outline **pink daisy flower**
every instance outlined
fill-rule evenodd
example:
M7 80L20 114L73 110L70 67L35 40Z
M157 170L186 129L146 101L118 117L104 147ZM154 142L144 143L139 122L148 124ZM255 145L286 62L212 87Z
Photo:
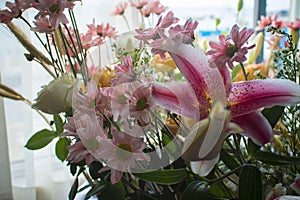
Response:
M36 4L37 3L33 0L15 0L15 2L14 3L10 2L6 2L6 7L9 9L1 10L0 11L0 23L4 23L6 24L10 22L11 22L12 19L21 16L22 12L26 11L25 10L35 6Z
M94 36L97 36L103 39L103 40L107 37L115 39L117 38L117 32L115 27L110 26L110 25L108 22L106 25L103 23L99 25L95 25L95 21L92 22L94 23L86 26L88 26L88 30L87 34L90 34Z
M123 15L125 11L126 7L127 9L128 4L125 2L120 2L115 8L115 10L110 14L114 16L120 15Z
M219 38L220 42L214 42L210 41L209 44L210 45L212 49L205 54L212 56L211 57L209 61L212 67L214 64L219 68L224 68L227 64L229 68L233 69L234 67L233 62L237 62L241 63L245 61L246 61L246 53L247 55L249 49L253 48L256 45L252 45L248 47L244 47L244 45L247 41L249 38L254 32L252 29L248 29L244 28L240 31L238 25L234 25L231 30L229 35L225 38L225 36L220 34Z
M101 169L100 172L106 171L107 170L111 170L110 178L112 183L116 183L121 180L122 176L124 172L131 172L136 165L137 161L149 160L149 158L142 152L146 146L146 144L143 140L143 138L139 138L128 135L124 132L119 132L113 127L111 133L114 139L110 140L101 140L101 149L97 153L103 157L107 166Z
M129 108L130 116L133 117L139 121L143 126L149 124L151 120L150 113L149 111L153 108L154 104L151 94L152 93L151 86L152 85L145 85L143 84L138 86L132 94L129 101Z
M56 28L52 26L50 20L46 17L39 17L33 22L35 26L36 27L33 27L29 28L33 31L41 33L52 33L55 29Z
M122 119L126 119L129 115L129 101L131 94L131 92L130 87L131 83L124 83L113 87L111 98L111 108L114 122L115 121L116 121L121 117Z
M166 9L159 1L152 1L148 2L141 10L141 11L143 15L143 16L148 17L152 14L156 14L159 15L167 10Z
M130 1L130 5L133 7L134 7L138 9L142 9L145 5L147 5L149 1L147 0L128 0Z
M122 59L122 64L119 64L114 67L114 70L115 78L111 80L112 85L115 86L123 83L130 82L136 80L136 73L133 66L131 56L129 55L127 56L123 56Z
M279 16L276 15L268 15L267 17L263 16L260 17L260 20L258 20L258 27L257 25L256 30L263 30L265 27L270 25L275 22L278 25L276 21L277 21L277 17Z

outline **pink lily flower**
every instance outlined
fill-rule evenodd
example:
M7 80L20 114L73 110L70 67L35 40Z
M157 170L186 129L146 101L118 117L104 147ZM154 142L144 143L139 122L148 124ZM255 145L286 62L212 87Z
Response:
M153 85L153 90L152 94L157 103L168 109L174 110L174 111L189 117L199 113L196 119L198 121L207 118L214 104L218 101L227 106L231 113L231 122L235 123L242 129L245 135L253 139L256 144L262 145L271 141L272 137L272 128L267 120L258 110L265 107L270 107L274 105L280 105L285 106L295 104L300 102L300 86L295 83L288 80L275 79L257 80L243 82L233 83L228 87L224 84L224 80L229 77L224 77L227 73L220 73L218 69L209 67L208 61L204 53L190 46L183 44L179 44L171 40L165 39L160 45L156 44L155 48L161 49L169 52L184 76L188 83L173 83L172 88L167 85L162 85L157 83ZM190 102L198 102L194 107L195 112L189 113L185 112L192 109L186 105ZM193 95L182 95L182 90L195 94ZM179 84L177 88L173 86ZM224 70L228 70L226 67Z

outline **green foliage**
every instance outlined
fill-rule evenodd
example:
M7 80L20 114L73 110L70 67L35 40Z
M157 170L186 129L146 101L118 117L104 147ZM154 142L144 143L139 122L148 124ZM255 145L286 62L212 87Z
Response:
M147 181L160 184L164 184L169 185L179 183L185 179L187 175L187 173L186 169L172 169L168 170L159 170L143 173L136 173L133 175L145 181Z
M59 115L54 115L53 118L56 130L56 134L58 135L62 133L64 129L63 130L64 123L62 119Z
M31 150L35 150L40 149L48 145L56 136L55 132L47 129L42 129L44 130L39 131L36 133L28 140L26 145L24 146L28 149Z
M192 200L190 199L197 200L208 200L210 196L210 185L207 183L203 181L195 181L188 184L188 185L183 192L181 198L181 200Z
M254 156L254 158L264 163L272 165L300 165L300 159L299 157L295 157L285 156L279 155L272 152L262 151L258 151Z
M262 200L262 182L261 173L257 166L251 164L247 164L242 167L239 178L239 200Z
M68 150L65 148L70 145L70 140L67 138L61 138L57 141L55 149L56 155L62 162L66 159L68 154Z

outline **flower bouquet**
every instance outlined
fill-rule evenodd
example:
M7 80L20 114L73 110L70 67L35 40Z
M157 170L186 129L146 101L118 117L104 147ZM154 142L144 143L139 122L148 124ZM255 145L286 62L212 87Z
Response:
M129 24L124 14L129 4L138 11L140 25L136 30L120 34L109 24L89 24L87 33L82 33L78 28L73 10L79 0L18 0L6 3L7 9L0 11L0 22L4 23L28 51L25 55L28 61L38 62L54 79L38 93L35 103L32 103L16 91L1 83L0 95L15 100L24 101L44 117L43 112L54 116L48 128L37 132L27 141L26 148L33 150L42 148L55 141L56 155L69 169L75 180L69 194L69 199L75 199L77 192L86 192L85 200L95 196L101 199L269 199L287 199L300 194L300 156L299 107L300 97L299 74L299 55L297 47L299 23L295 23L278 21L276 17L262 17L258 27L262 31L268 26L272 35L255 33L254 29L240 28L235 24L227 34L219 35L219 41L209 41L210 49L200 48L195 31L200 24L190 19L181 25L178 18L158 1L132 0L118 4L112 15L123 17L126 24ZM110 45L115 55L108 66L97 66L93 64L92 52L103 45ZM14 18L24 21L44 47L43 51L36 48L12 21ZM270 41L272 53L267 61L259 64L255 62L264 41ZM32 25L23 15L29 8L37 12ZM155 26L146 25L145 18L158 19ZM84 184L79 184L79 176L83 176L87 179ZM293 33L289 34L285 32L287 27L292 28Z

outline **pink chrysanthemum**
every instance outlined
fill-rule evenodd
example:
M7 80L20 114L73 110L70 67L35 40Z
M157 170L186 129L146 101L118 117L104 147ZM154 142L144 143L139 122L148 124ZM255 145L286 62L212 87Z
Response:
M142 9L145 5L147 5L149 1L147 0L128 0L130 1L130 5L133 7L134 7L138 9Z
M150 123L151 118L150 117L150 111L154 105L154 104L151 93L151 84L147 85L141 84L143 85L138 86L132 94L130 98L129 105L130 103L129 108L130 116L133 117L139 121L142 125L146 125Z
M277 28L278 24L279 21L277 21L277 17L279 16L275 15L267 15L269 16L264 17L266 16L261 16L257 23L258 23L258 27L257 25L256 30L262 30L266 27L275 23Z
M121 117L122 119L126 119L129 115L129 98L130 100L131 92L130 87L131 83L124 83L119 85L118 85L113 88L111 98L111 108L114 122L115 121L116 121Z
M226 38L224 35L220 35L219 38L220 42L209 42L209 46L210 45L212 49L205 54L212 56L211 57L209 61L212 67L215 64L218 68L222 68L226 66L226 64L227 64L229 68L233 69L234 67L233 62L237 62L241 63L245 61L247 59L246 57L246 53L247 55L249 49L253 48L256 45L252 45L248 47L244 47L244 45L247 41L249 38L254 32L252 29L248 29L248 30L245 28L240 31L238 25L234 25L231 30L229 35Z
M86 25L88 26L88 30L87 34L94 35L92 36L97 36L104 40L107 37L115 39L117 38L117 35L116 28L111 26L109 23L105 24L103 23L99 25L95 25L95 21L93 21L93 24Z
M127 9L128 4L125 2L120 2L115 8L115 10L110 14L114 16L120 15L123 15L125 11L126 7Z
M135 80L136 80L136 73L133 67L131 56L130 55L128 56L123 56L122 59L122 64L119 64L114 67L114 70L115 78L111 80L112 85L114 86L122 84L122 83L131 82Z
M141 13L142 11L143 16L148 17L152 14L156 14L159 15L167 10L166 9L159 1L149 1L148 4L147 4L141 9Z
M114 139L110 140L102 140L101 145L101 149L97 153L103 157L107 166L101 169L100 172L106 171L107 170L111 170L110 178L112 183L116 183L121 180L124 171L130 173L132 168L136 166L137 161L148 160L148 157L142 152L146 145L142 138L133 137L125 133L127 132L119 132L113 127L111 133Z

